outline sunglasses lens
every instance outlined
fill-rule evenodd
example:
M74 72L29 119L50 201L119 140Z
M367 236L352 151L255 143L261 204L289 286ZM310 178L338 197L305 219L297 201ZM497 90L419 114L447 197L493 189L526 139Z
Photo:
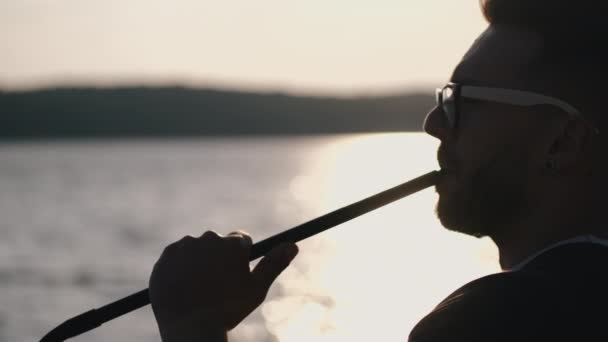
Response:
M454 128L456 123L456 104L455 95L453 89L447 87L442 90L441 98L442 97L441 105L449 125L450 125L450 128Z

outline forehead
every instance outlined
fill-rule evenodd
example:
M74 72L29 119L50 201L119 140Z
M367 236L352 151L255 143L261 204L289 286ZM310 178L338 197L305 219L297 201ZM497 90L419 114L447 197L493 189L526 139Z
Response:
M456 68L451 78L452 82L510 88L524 88L526 84L526 74L529 70L530 65L542 54L542 37L536 32L505 26L497 26L491 25L477 38Z

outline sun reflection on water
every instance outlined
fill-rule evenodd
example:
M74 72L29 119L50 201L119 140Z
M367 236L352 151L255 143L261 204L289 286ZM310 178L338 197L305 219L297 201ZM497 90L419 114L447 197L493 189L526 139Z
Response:
M495 248L488 239L480 240L444 231L433 213L437 194L430 188L347 223L300 244L301 252L292 266L278 279L283 295L264 304L262 310L268 330L282 341L290 342L305 341L404 340L417 321L432 309L439 301L461 285L477 277L499 271ZM418 133L403 133L344 137L325 147L306 176L298 176L291 183L292 196L306 205L313 205L319 213L327 212L438 168L434 157L438 143L431 138ZM319 187L325 189L322 197L310 190Z

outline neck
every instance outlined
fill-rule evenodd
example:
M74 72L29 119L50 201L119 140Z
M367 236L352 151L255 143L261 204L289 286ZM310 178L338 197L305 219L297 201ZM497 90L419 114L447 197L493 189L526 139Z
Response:
M597 186L596 181L587 177L582 184L581 181L573 183L567 179L556 179L554 183L537 192L543 195L532 199L531 203L537 204L529 214L514 223L499 227L490 236L498 248L501 268L505 270L510 269L527 258L547 247L564 240L583 235L594 235L601 238L608 238L608 231L605 227L605 220L598 206L598 200L594 193L584 189L593 189ZM570 183L569 186L564 187L564 183Z
M578 236L587 234L602 235L598 230L601 226L595 222L583 219L581 216L567 216L568 208L560 208L560 210L551 211L546 215L518 222L508 226L504 226L495 233L490 236L497 246L499 251L500 265L503 270L510 269L530 256L547 247L558 242ZM562 213L558 216L554 213Z
M560 241L575 237L580 234L567 233L559 234L540 234L531 239L529 232L526 234L510 234L510 236L493 236L492 239L498 247L499 253L499 259L500 265L503 270L507 270L512 268L526 259L535 253L547 247ZM538 229L533 230L538 232Z

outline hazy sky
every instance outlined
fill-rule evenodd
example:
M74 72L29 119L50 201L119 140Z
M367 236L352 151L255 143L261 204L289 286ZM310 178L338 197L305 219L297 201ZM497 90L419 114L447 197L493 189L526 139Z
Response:
M159 82L172 81L209 85L259 87L297 91L359 92L369 90L403 89L412 86L435 86L445 82L451 70L475 38L485 27L477 1L432 0L215 0L0 0L0 86L13 88L58 81L107 83L141 81Z

